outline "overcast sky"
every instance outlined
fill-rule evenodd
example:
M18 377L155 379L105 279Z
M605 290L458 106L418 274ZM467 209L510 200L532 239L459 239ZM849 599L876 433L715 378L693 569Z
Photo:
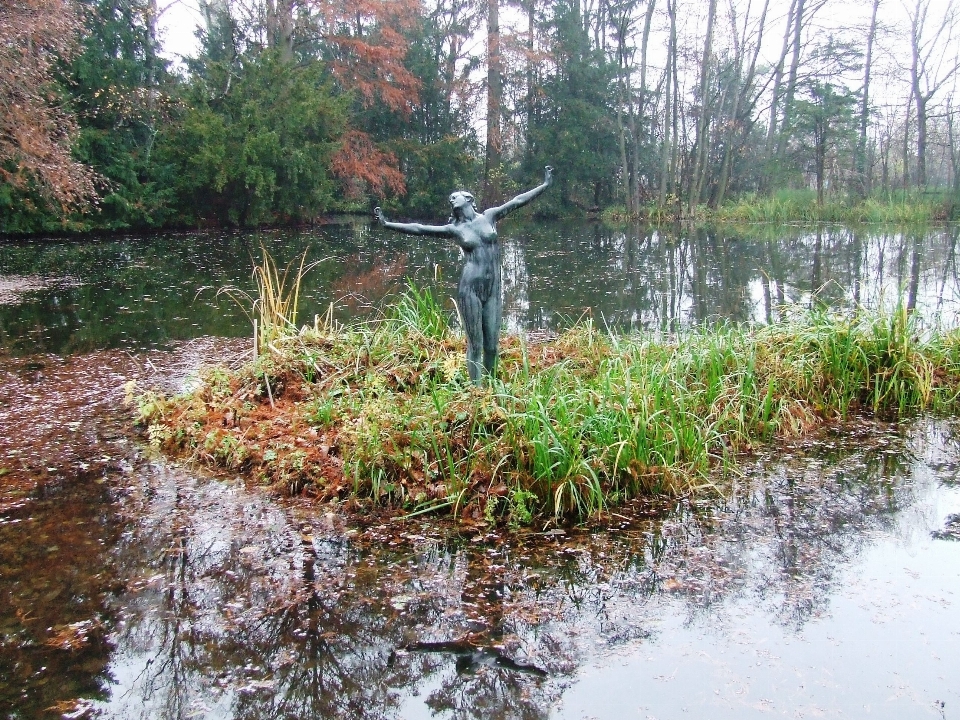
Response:
M201 19L196 0L160 0L160 27L165 57L175 62L184 56L194 55L197 51L196 28ZM878 82L874 89L874 97L881 101L885 95L891 103L899 102L898 98L906 93L903 74L895 69L909 63L909 46L904 39L888 36L878 41L877 66ZM867 26L872 0L830 0L816 18L815 33L833 32L852 35L851 40L862 43L862 35L858 29ZM770 18L777 18L777 23L770 23L764 41L764 56L767 61L774 62L782 44L783 22L790 0L772 0ZM916 0L882 0L878 16L881 24L894 31L907 28L907 5L912 6ZM680 32L696 33L700 31L706 4L697 0L680 0ZM933 0L931 10L935 16L940 16L952 0ZM657 65L657 49L664 45L655 38L651 42L651 65ZM502 25L507 26L510 15L505 8L502 12ZM737 5L742 13L750 0L737 0ZM758 14L761 0L752 0L753 13ZM960 40L944 51L956 53ZM483 43L478 41L477 48L482 53ZM951 91L945 88L944 97ZM525 27L525 21L517 24Z
M161 12L159 24L164 56L171 60L177 60L182 56L191 56L196 54L198 47L195 31L201 19L195 0L177 0L173 2L161 0L158 4Z

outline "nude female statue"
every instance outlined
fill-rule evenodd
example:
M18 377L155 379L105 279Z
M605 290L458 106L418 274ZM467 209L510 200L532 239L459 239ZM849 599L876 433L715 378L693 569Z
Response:
M403 233L415 235L428 235L451 238L464 252L465 262L458 286L458 305L467 339L467 365L470 378L476 384L480 384L483 371L493 378L496 365L502 310L500 247L495 223L510 212L525 205L545 191L553 183L552 166L545 166L544 183L519 195L499 206L478 213L471 192L457 191L448 196L453 212L448 224L441 226L388 222L378 206L373 212L382 226Z

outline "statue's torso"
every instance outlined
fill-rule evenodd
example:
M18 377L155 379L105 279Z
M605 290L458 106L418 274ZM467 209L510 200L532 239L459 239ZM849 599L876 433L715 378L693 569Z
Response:
M460 294L467 292L475 294L483 303L495 296L499 298L501 277L500 250L496 228L490 220L481 214L458 227L465 240L474 240L479 242L473 247L464 249L465 262L459 285Z

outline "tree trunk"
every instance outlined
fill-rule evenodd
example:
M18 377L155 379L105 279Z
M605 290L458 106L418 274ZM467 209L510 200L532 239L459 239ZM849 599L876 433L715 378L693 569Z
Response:
M708 9L707 27L701 64L700 93L701 109L697 124L688 198L688 214L694 215L701 198L707 172L706 162L709 142L708 133L710 125L712 109L709 99L712 58L713 31L716 13L717 0L711 0Z
M282 60L289 63L293 61L294 8L294 0L278 0L279 22L279 31L278 44Z
M960 199L960 144L958 144L958 134L956 125L955 112L952 99L948 99L947 110L947 120L948 138L952 177L952 186L954 197L954 204Z
M670 24L665 72L663 93L664 101L663 126L661 146L661 168L658 201L661 206L666 202L667 190L670 183L671 128L675 125L672 114L672 100L673 96L672 87L672 70L675 65L676 47L676 0L667 0L667 8Z
M266 0L266 38L268 47L279 51L281 59L286 62L291 62L293 58L293 0Z
M630 105L632 114L632 104L630 100L629 71L626 53L626 34L629 21L629 9L618 18L617 36L618 40L617 52L619 100L616 111L619 134L619 147L623 189L626 211L629 216L633 216L636 211L634 204L633 179L627 152L627 129L624 122L623 111L624 107Z
M772 96L766 142L766 157L768 158L773 154L774 142L778 125L778 113L784 67L789 49L793 18L795 13L797 0L791 0L791 3L784 32L782 47L779 59L774 71Z
M796 12L794 17L792 49L792 57L784 99L781 128L777 146L777 158L781 161L785 152L795 96L801 50L801 34L805 4L806 0L797 0Z
M918 94L916 98L917 124L917 170L916 179L917 187L921 190L925 188L927 183L926 168L927 124L927 98Z
M487 0L487 18L488 24L487 47L487 91L486 146L485 158L483 198L483 203L487 206L501 202L500 175L502 140L501 134L502 84L499 25L499 0Z
M910 121L912 106L908 101L906 118L904 123L903 136L903 158L902 156L903 164L903 190L906 191L910 184L909 155L910 127Z
M865 59L863 88L860 112L860 124L856 158L859 193L861 197L865 197L870 193L871 187L870 176L867 170L866 154L869 113L869 93L872 64L873 48L876 31L876 19L880 0L874 0L870 24L868 33Z
M627 101L627 92L624 86L626 81L621 76L620 85L620 101L617 106L617 121L619 132L619 145L622 179L625 204L627 214L632 216L636 213L633 204L634 196L632 182L633 182L627 155L627 144L626 129L623 117L623 107ZM625 72L621 64L620 71L621 75Z
M824 201L825 169L826 152L828 139L827 137L826 122L824 120L816 135L815 148L816 184L817 182L817 203L819 207L823 207Z
M673 81L672 88L672 115L671 119L672 129L670 167L670 187L676 193L677 213L681 209L679 193L680 157L680 146L681 138L687 137L686 128L686 116L681 114L682 103L681 105L679 74L678 69L678 58L679 52L675 33L672 45L672 54L669 60L671 64ZM676 0L673 5L676 12Z
M649 40L655 6L655 0L648 0L641 45L640 72L640 85L638 93L636 114L634 113L632 104L629 118L632 137L634 141L633 158L633 170L635 177L633 186L635 194L634 206L639 209L641 197L640 140L636 125L635 117L639 117L641 125L646 112L647 98L646 90Z
M746 29L750 16L744 17L744 35L738 46L738 51L736 60L737 68L734 81L736 85L733 106L730 113L731 125L724 147L724 152L716 192L713 198L713 207L717 207L723 202L730 176L733 157L742 145L747 134L745 127L751 123L750 115L754 104L749 97L752 88L764 32L769 0L765 0L759 20L757 38L746 76L742 77L743 57L746 51ZM736 33L736 24L732 30Z
M536 0L528 0L527 9L527 53L526 74L527 92L525 100L526 109L526 129L525 148L527 159L532 158L533 150L532 128L534 127L534 116L535 110L534 65L533 58L535 26Z

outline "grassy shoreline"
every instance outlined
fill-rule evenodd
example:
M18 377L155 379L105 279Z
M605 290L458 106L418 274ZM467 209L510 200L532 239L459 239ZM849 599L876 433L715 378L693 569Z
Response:
M683 222L730 224L777 223L783 224L802 223L878 224L901 226L931 224L957 218L957 200L947 192L894 194L888 197L873 196L865 198L842 196L828 196L822 205L817 202L816 193L808 190L782 190L766 195L749 193L727 201L716 209L699 205L691 216L685 204L675 201L661 205L651 204L641 208L637 216L631 219L623 207L606 209L604 218L612 222L643 221L658 225Z
M316 321L313 326L274 334L257 359L238 369L208 368L191 391L172 397L131 389L131 398L151 444L163 451L238 472L279 492L377 505L407 516L441 512L467 522L525 526L538 517L577 522L639 496L674 496L716 491L737 461L760 444L808 432L827 422L868 414L895 421L924 411L947 413L960 409L960 330L926 331L902 307L891 314L834 314L823 311L797 311L780 323L757 327L727 325L688 331L676 337L613 336L581 323L548 343L530 344L518 337L503 338L498 380L485 388L471 387L466 376L462 339L449 328L446 315L428 291L411 287L379 322L338 327Z

